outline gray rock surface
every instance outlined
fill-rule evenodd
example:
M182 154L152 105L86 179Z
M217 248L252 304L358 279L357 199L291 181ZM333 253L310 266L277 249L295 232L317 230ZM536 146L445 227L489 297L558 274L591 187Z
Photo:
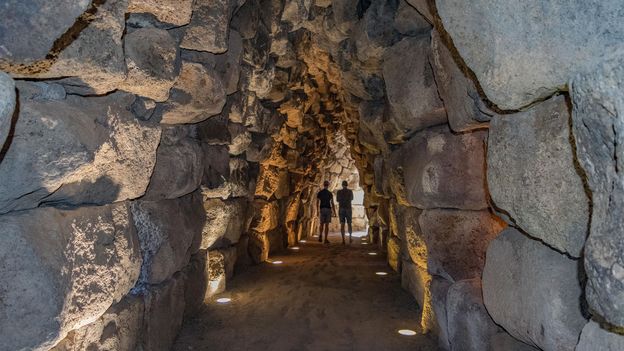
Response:
M182 325L185 306L184 292L186 283L185 278L182 274L177 274L162 284L150 290L144 297L145 305L145 309L142 349L153 351L169 351Z
M459 281L450 286L447 295L447 314L448 332L451 351L507 351L522 350L525 345L515 340L498 327L494 322L483 304L483 300L481 294L481 282L479 278ZM507 339L506 342L510 343L512 347L503 349L495 348L500 341L501 337Z
M623 145L624 125L624 99L621 93L624 88L624 71L622 67L623 57L620 51L615 58L608 59L594 71L580 75L572 81L573 119L573 129L577 147L577 154L581 165L585 171L592 198L593 208L590 232L584 252L585 258L584 263L588 278L586 293L590 308L614 325L624 326L624 224L622 220L622 212L624 208L624 177L622 173L624 157Z
M124 51L122 43L125 26L124 16L127 5L127 0L110 0L97 5L97 11L79 20L73 29L69 31L74 38L65 37L61 42L66 46L60 52L56 53L56 57L41 65L46 68L35 66L31 69L17 72L16 76L43 78L66 78L59 81L81 94L102 94L110 92L118 88L123 82L126 76L126 69L124 61ZM75 32L77 28L82 28L79 33ZM86 23L85 29L80 27Z
M128 7L128 12L133 13L152 13L159 21L179 26L188 24L191 19L193 0L129 0Z
M404 0L412 6L425 18L431 23L433 23L433 17L429 4L429 0Z
M530 235L542 240L552 247L576 257L581 255L587 234L589 211L589 206L582 179L575 168L573 147L570 142L569 115L567 105L563 95L546 101L525 112L512 115L494 117L491 123L488 144L488 185L494 205L504 211L516 224Z
M203 173L203 154L199 141L192 136L193 130L187 127L174 127L164 128L162 135L160 144L157 150L156 163L150 182L145 195L143 199L149 200L166 199L173 199L191 193L199 187Z
M127 34L124 39L125 58L128 74L127 78L121 89L161 102L167 100L170 90L176 81L179 70L180 60L178 49L175 39L165 29L151 28L141 28Z
M143 298L127 295L119 302L110 307L102 316L92 323L70 332L67 337L49 351L75 351L88 350L92 351L135 350L139 344L143 321L144 305Z
M395 135L394 139L398 140L426 127L447 123L447 118L443 104L438 95L438 91L429 59L429 55L431 51L429 35L413 38L405 38L387 50L384 57L383 70L383 76L390 107L390 119L387 123ZM412 58L409 60L405 60L406 55Z
M483 298L488 311L493 319L515 338L545 350L574 350L582 329L587 322L581 311L581 285L578 280L578 262L573 260L522 234L513 228L508 228L489 245L483 277Z
M155 114L161 118L161 123L166 124L176 124L197 123L220 113L225 105L226 99L226 92L220 77L213 71L206 69L203 65L189 62L183 62L180 74L171 90L169 99L164 103L157 107Z
M0 164L0 178L4 180L0 185L0 213L22 209L34 208L41 204L74 205L85 204L104 204L143 196L155 163L157 145L160 140L161 130L139 123L127 110L135 97L120 92L101 97L85 98L77 96L69 96L64 100L38 99L40 89L34 83L18 82L20 112L11 146Z
M443 277L452 282L461 280L481 277L488 245L507 225L501 220L487 211L467 211L434 209L423 211L419 218L419 222L423 238L426 244L427 256L427 268L431 274Z
M52 208L43 208L0 216L0 227L4 229L0 240L0 274L3 278L0 287L3 303L0 307L0 334L2 350L47 349L63 339L70 331L96 320L114 303L122 298L132 287L139 276L141 261L138 242L128 204L124 203L99 207L83 207L73 210L59 210Z
M240 237L246 230L247 200L243 198L237 199L224 200L218 199L209 199L204 202L204 207L206 214L206 221L202 231L201 249L205 249L237 243Z
M494 114L481 99L475 84L459 66L446 45L437 31L433 31L431 38L432 51L431 56L431 61L435 78L440 96L444 102L450 126L456 132L463 132L475 129L483 128L487 128L489 121Z
M16 95L15 84L11 77L3 72L0 72L0 148L1 150L10 132L16 103Z
M193 12L190 24L185 27L185 33L181 43L180 47L187 49L199 51L205 51L213 53L222 53L227 51L227 47L229 32L229 25L232 8L232 0L196 0L193 4Z
M451 36L456 47L468 66L474 71L487 96L502 109L517 109L549 95L561 88L578 72L584 71L597 63L601 56L595 54L607 52L620 45L624 34L624 23L621 19L621 0L596 0L571 2L566 0L532 0L528 1L490 0L465 1L461 0L436 0L437 9L446 30Z
M393 181L393 190L405 193L398 196L406 199L410 205L423 209L432 208L452 208L470 210L480 210L488 207L485 192L483 185L485 180L484 170L485 160L483 143L487 133L481 131L457 135L451 133L447 126L440 126L422 131L416 134L391 155L390 168L393 173L400 172L400 177Z
M140 279L136 289L141 290L145 284L157 284L161 283L183 268L188 262L193 251L197 251L202 229L206 219L204 214L199 191L177 199L154 201L146 201L140 200L132 203L132 212L140 243L143 260Z
M608 331L604 329L597 323L593 321L586 324L582 331L578 345L576 347L575 351L592 351L596 350L607 351L615 351L624 350L624 335Z
M90 7L91 2L87 0L76 1L72 0L64 0L53 3L43 0L6 0L0 8L0 16L4 19L0 25L0 41L4 49L0 52L0 60L6 60L17 63L29 63L45 59L46 55L51 52L55 41L72 26L78 17Z

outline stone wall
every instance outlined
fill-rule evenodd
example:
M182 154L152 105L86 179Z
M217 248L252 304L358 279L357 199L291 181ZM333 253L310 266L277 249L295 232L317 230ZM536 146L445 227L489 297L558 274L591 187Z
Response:
M0 108L0 225L5 235L0 238L0 350L32 349L41 350L168 350L184 318L195 314L204 302L227 287L227 279L250 263L258 263L319 230L314 198L323 180L331 180L333 189L344 179L365 194L360 212L366 212L369 239L386 252L389 265L401 275L402 285L422 308L421 330L436 333L444 350L620 350L624 339L624 252L622 144L624 28L619 1L401 0L138 0L70 1L8 0L0 12Z

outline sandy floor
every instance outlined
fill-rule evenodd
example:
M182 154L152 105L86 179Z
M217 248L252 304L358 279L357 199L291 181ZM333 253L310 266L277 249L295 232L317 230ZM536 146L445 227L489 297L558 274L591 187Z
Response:
M228 291L214 298L228 297L233 300L228 304L221 304L211 300L198 317L186 321L173 349L177 351L196 350L363 350L436 350L435 343L430 337L418 334L414 336L401 336L396 331L406 328L417 330L419 310L413 298L400 288L400 277L389 268L380 254L376 256L367 255L371 250L370 246L362 245L358 237L351 246L343 247L339 235L331 237L332 244L328 246L317 243L316 238L300 245L300 249L280 256L271 257L271 261L282 261L282 264L267 263L253 267L234 277L228 284ZM387 276L378 276L375 272L388 272Z

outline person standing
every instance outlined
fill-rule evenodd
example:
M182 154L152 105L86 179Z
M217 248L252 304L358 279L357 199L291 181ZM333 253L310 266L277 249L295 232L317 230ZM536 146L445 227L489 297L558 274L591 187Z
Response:
M352 243L352 208L351 203L353 199L353 194L352 190L348 189L348 182L343 180L342 184L343 188L337 192L336 199L339 205L339 217L343 246L345 243L345 221L348 225L349 239L349 243Z
M329 181L324 181L323 186L325 188L318 192L317 197L317 208L319 209L320 219L320 227L319 242L322 242L323 232L325 235L325 243L329 245L328 235L329 229L329 225L331 221L332 213L335 213L333 198L333 194L328 189L329 185Z

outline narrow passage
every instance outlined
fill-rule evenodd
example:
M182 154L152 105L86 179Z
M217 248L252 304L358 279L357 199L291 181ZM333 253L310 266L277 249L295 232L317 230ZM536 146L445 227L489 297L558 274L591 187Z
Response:
M289 250L287 254L271 257L269 262L253 267L234 277L229 284L226 292L214 297L197 317L186 320L174 346L174 351L199 350L394 350L437 350L435 341L430 337L419 333L419 307L412 297L400 288L400 276L389 268L383 256L371 245L362 244L361 238L355 238L352 246L342 247L339 234L330 234L331 243L329 247L312 240L300 244L299 250ZM404 336L397 333L402 329L411 329L418 333L414 336ZM231 303L219 304L216 300L223 297L231 298ZM376 275L384 271L388 275ZM374 251L378 255L368 255Z

